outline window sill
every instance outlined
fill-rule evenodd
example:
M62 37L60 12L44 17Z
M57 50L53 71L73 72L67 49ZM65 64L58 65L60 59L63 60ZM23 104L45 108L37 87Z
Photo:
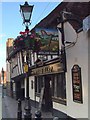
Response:
M53 97L52 98L53 102L56 102L64 105L68 105L66 103L66 99L59 98Z
M52 101L58 103L65 105L68 105L66 103L66 99L59 98L55 97L52 96ZM36 93L34 94L38 97L40 97L40 93Z
M38 97L40 97L40 93L36 93L34 94Z

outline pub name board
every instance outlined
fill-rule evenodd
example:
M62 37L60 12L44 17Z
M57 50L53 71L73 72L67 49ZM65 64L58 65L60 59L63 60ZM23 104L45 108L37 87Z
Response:
M63 72L63 69L61 68L63 68L61 63L59 62L57 63L56 63L48 65L41 67L33 69L32 68L31 75L37 75L35 76L40 75L51 74L56 73Z
M73 101L75 102L82 103L83 102L82 97L82 84L81 73L81 69L78 65L74 65L72 69L72 81L73 95Z

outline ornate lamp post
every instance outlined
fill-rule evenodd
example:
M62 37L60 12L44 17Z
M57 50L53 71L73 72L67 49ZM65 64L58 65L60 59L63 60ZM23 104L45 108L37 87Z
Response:
M31 19L32 11L34 6L32 4L32 6L27 3L29 2L25 2L25 4L24 5L20 5L20 11L23 18L23 24L24 24L26 28L25 30L27 37L29 34L29 30L28 26L31 24L30 19ZM31 111L30 99L29 94L29 83L28 70L28 62L29 61L25 60L24 71L26 74L26 96L25 105L25 109L24 118L25 120L29 118L30 120L31 118L31 114L32 116ZM26 49L26 56L28 52L28 49Z
M28 28L29 24L31 24L30 21L32 13L32 12L34 5L32 5L32 6L27 3L29 2L25 2L25 4L24 5L20 5L20 11L23 18L23 24L25 24L26 28L25 30L28 31L30 30Z

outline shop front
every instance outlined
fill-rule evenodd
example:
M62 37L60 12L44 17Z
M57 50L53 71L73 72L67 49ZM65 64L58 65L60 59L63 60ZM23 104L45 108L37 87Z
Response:
M20 75L16 77L12 78L12 82L13 80L12 85L12 93L13 99L14 97L17 101L19 99L24 100L25 96L25 92L24 81L25 75L23 74L21 75Z
M43 98L42 103L39 104L42 104L42 107L43 105L46 111L51 111L53 107L53 102L59 103L65 105L66 105L66 83L65 72L63 70L63 65L60 61L60 58L56 58L47 62L45 62L42 64L40 64L35 68L31 70L31 75L35 76L35 97L39 97L43 96ZM44 88L44 90L43 94L42 94L41 90L42 92L42 88Z

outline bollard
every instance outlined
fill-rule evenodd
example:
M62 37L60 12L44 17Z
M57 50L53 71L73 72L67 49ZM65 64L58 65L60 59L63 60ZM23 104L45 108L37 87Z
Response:
M21 101L22 100L18 99L18 107L17 116L17 120L22 120L22 108Z
M35 120L42 120L41 116L41 112L42 111L38 110L35 112Z
M26 102L25 106L24 110L25 108L24 116L24 120L32 120L31 105L30 100L30 98L26 98L25 104Z

